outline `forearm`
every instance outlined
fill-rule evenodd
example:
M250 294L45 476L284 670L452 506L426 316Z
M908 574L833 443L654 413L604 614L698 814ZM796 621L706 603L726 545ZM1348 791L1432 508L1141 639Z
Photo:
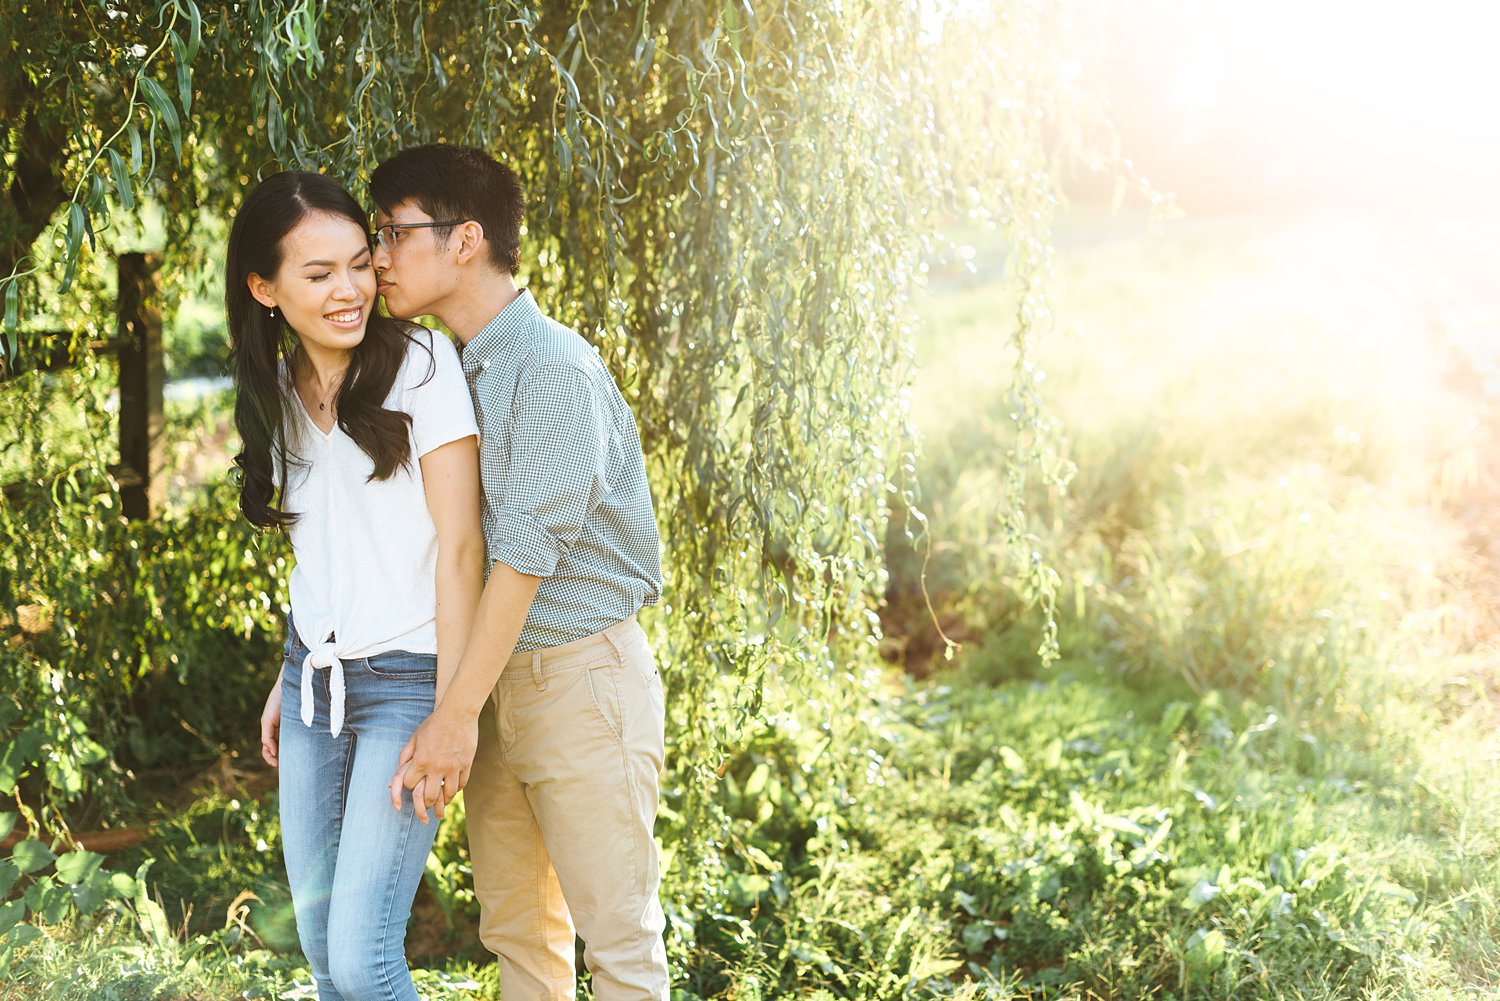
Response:
M438 657L436 690L440 698L455 674L465 652L483 587L483 543L475 540L466 544L444 547L440 545L435 578L436 592L436 624Z
M492 691L513 651L542 578L521 573L501 562L496 562L481 595L461 657L450 681L441 691L438 709L461 719L475 719Z

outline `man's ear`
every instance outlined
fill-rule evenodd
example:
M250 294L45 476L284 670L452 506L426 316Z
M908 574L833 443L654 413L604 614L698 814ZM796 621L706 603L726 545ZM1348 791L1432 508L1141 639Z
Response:
M246 283L251 295L259 302L268 308L276 308L276 303L272 284L257 274L251 272L246 279Z
M484 234L482 225L474 220L467 220L456 227L454 232L458 239L456 251L456 258L459 263L466 263L483 250Z

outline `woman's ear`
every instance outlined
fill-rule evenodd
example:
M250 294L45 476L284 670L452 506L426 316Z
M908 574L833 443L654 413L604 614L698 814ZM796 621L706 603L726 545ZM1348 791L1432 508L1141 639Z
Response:
M275 308L276 303L272 284L257 274L251 272L246 279L246 283L251 295L259 302L268 308Z

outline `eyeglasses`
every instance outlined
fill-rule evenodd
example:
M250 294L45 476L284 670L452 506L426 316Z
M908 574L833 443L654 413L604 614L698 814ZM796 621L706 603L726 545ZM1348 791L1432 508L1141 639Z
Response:
M386 224L376 229L375 238L380 247L388 253L392 252L396 244L396 231L410 229L451 227L459 224L467 220L449 220L399 224L395 223Z

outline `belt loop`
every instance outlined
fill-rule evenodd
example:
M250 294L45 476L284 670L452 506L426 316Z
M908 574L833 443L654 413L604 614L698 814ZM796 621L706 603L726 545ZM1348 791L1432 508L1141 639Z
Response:
M623 645L616 633L624 623L623 622L612 625L601 632L601 634L611 648L618 660L623 664L624 660Z
M547 687L546 681L542 671L542 659L540 651L534 651L531 656L531 663L534 683L539 691L545 691Z

